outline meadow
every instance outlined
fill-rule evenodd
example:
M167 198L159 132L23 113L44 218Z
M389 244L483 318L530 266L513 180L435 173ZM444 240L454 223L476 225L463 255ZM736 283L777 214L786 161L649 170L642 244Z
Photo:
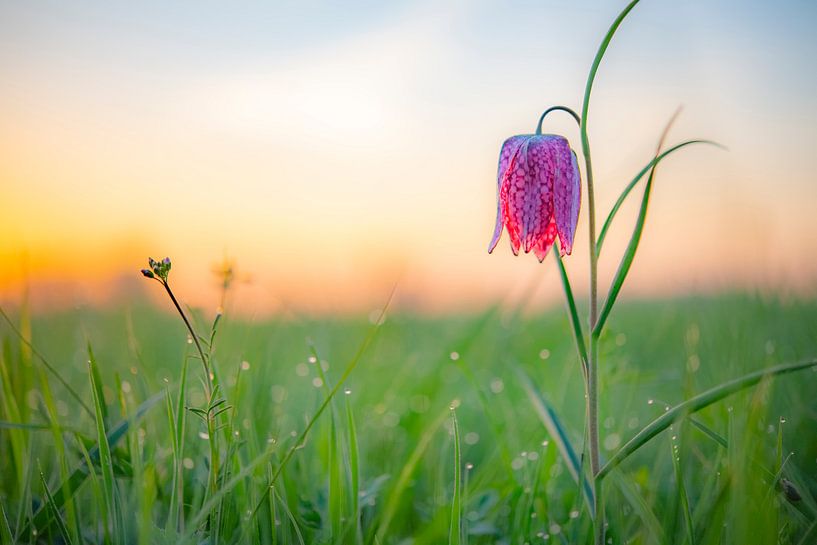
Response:
M206 383L197 353L179 316L150 306L134 305L106 310L83 309L32 316L15 311L2 326L2 421L0 425L0 535L5 543L584 543L592 541L592 519L573 472L586 473L583 453L584 386L566 313L561 307L533 315L499 305L477 314L432 318L398 312L367 316L274 319L252 323L227 315L218 320L214 336L202 335L216 386L210 408L204 407ZM814 543L817 517L817 404L817 374L814 367L760 381L697 412L684 414L609 472L604 487L608 543ZM604 463L641 429L674 406L719 383L783 363L806 361L815 356L817 302L737 294L622 303L600 340L600 438ZM193 311L196 330L209 332L214 317ZM209 428L203 410L210 410L217 427Z

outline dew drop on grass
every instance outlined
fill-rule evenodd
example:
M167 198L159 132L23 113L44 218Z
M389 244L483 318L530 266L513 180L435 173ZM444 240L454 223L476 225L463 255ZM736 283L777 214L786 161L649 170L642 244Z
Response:
M765 344L765 348L766 354L770 356L774 354L775 350L775 346L773 341L771 340L767 340Z
M387 427L392 428L396 427L399 423L400 417L396 412L391 411L386 413L383 417L382 421L384 426Z
M323 386L323 380L319 377L314 377L312 381L312 384L315 388L319 388Z
M544 348L539 353L539 358L543 360L547 360L550 356L550 352L548 349Z
M203 439L204 440L209 440L209 434L205 432L199 432L198 434L199 438Z
M453 400L452 400L449 406L450 410L454 410L458 408L460 405L460 401L459 399L455 399Z
M547 447L549 445L549 441L547 440L543 440L541 444L543 447Z
M779 420L780 423L783 424L781 423L786 423L786 418L782 416L781 416Z
M613 433L604 438L604 442L603 445L606 450L611 451L615 449L620 445L621 441L619 434Z
M519 457L515 457L511 463L511 466L513 470L517 470L521 469L524 466L525 460Z
M456 351L452 351L449 356L452 361L456 361L459 360L460 356L458 352Z
M245 371L250 369L250 365L248 361L244 360L246 361L242 361L241 365L241 369Z
M569 516L571 519L575 519L578 518L579 514L579 512L578 510L574 510L570 512Z
M309 363L315 364L317 362L317 358L314 356L310 356L308 359Z
M192 337L188 334L187 339L187 344L192 344L193 342L193 341Z
M498 377L491 380L490 385L490 390L495 394L501 393L504 389L504 383L501 378Z
M653 405L654 403L654 399L648 399L647 404L649 405Z
M554 523L549 526L549 532L552 534L558 534L561 532L561 528L558 524Z
M185 457L182 463L184 468L190 470L194 468L195 466L194 462L191 458L187 457Z
M470 470L473 469L474 465L473 463L468 462L465 466L466 470Z
M304 377L308 375L309 371L308 367L303 363L298 363L295 368L296 374L299 376Z
M534 461L538 460L539 456L538 452L532 451L528 454L528 459L532 461Z
M479 442L480 437L478 433L474 432L469 432L465 435L464 440L464 442L468 445L473 445Z
M344 391L344 394L347 395L347 396L352 394L352 390L350 388L346 388Z
M288 392L283 386L276 384L271 387L271 395L273 402L277 404L281 403L287 399Z

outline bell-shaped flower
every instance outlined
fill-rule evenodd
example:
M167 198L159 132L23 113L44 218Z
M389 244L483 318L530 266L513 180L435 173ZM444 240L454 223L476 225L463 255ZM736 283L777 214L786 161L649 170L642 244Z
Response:
M495 231L487 251L492 252L499 240L504 226L508 232L514 255L518 255L520 247L527 253L532 250L539 260L543 261L558 235L561 256L571 253L581 200L581 178L576 156L563 136L546 134L512 136L503 143L499 159L497 182L497 215Z

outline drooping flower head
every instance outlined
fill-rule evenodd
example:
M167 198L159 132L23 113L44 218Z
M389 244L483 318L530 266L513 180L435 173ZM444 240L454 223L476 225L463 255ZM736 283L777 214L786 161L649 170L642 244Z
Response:
M500 153L497 180L497 215L495 231L487 251L492 252L499 240L504 226L508 232L514 255L518 255L520 247L527 253L533 250L539 261L543 261L558 235L561 256L571 253L580 205L581 193L581 180L576 155L571 149L567 140L562 135L513 135L503 143Z

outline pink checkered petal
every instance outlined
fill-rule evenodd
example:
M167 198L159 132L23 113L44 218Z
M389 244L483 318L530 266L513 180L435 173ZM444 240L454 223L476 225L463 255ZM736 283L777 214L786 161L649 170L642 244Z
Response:
M561 255L570 254L572 250L575 232L577 226L581 197L581 184L580 173L576 156L570 148L566 140L565 140L557 145L553 154L555 167L554 176L554 214L560 242Z
M497 183L497 211L495 229L487 252L491 253L498 243L501 235L504 222L503 220L501 194L501 186L503 177L513 157L520 145L528 137L523 135L518 135L506 139L502 146L498 162Z

